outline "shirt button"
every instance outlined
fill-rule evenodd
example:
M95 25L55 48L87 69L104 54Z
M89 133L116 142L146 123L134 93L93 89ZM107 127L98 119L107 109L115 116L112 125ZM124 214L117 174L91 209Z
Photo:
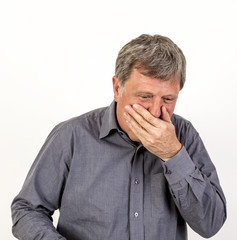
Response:
M134 215L136 218L139 216L138 212L135 212Z
M136 185L140 183L141 182L137 179L135 179L134 182Z

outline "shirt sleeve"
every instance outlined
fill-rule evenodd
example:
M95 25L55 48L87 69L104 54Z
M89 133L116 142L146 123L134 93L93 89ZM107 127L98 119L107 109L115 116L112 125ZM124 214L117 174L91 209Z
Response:
M207 238L212 236L217 233L224 223L226 218L226 201L223 192L221 188L216 170L207 152L201 139L195 129L191 126L189 130L186 132L187 136L181 138L186 140L182 142L183 146L180 152L175 156L166 162L162 162L166 179L167 179L171 194L176 205L179 211L182 216L192 229L198 233L203 237Z
M22 189L18 195L14 199L11 207L12 211L13 229L12 227L13 235L19 239L49 239L53 240L60 239L66 239L58 233L52 222L52 214L56 209L60 208L60 200L69 170L69 165L70 153L68 144L70 144L71 134L68 130L69 126L57 126L50 134L35 160L28 174Z

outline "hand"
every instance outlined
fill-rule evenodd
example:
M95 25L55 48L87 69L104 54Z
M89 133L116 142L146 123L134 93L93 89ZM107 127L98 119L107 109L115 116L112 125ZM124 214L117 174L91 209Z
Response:
M171 121L169 114L164 106L162 106L161 111L161 119L155 118L152 114L139 104L134 104L133 106L127 105L125 109L124 117L129 128L136 136L141 142L145 148L162 159L163 161L167 161L179 152L182 147L181 143L178 140L176 136L175 129Z

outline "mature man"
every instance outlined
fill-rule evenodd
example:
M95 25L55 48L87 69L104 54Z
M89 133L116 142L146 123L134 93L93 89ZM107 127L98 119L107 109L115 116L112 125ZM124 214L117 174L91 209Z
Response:
M177 115L173 114L178 95L185 82L185 58L181 50L168 38L157 35L142 35L127 44L120 50L116 63L116 72L113 78L114 102L108 107L95 110L60 124L51 132L36 159L28 175L21 191L12 203L13 233L15 237L26 240L33 239L106 240L187 240L186 222L195 231L205 238L213 236L222 226L226 218L226 207L225 198L219 183L217 173L197 132L190 122ZM51 216L56 209L61 210L57 230L53 226Z

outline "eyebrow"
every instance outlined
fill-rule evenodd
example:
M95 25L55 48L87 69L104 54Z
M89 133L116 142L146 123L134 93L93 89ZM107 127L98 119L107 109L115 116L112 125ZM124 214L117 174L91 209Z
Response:
M148 95L154 95L154 94L150 92L138 91L140 92L135 92L135 95L145 94Z
M178 95L174 94L167 94L169 95L165 95L162 97L167 97L178 98Z
M142 91L138 91L140 92L135 92L135 95L142 95L142 94L146 95L150 95L154 96L154 94L150 92ZM167 97L178 98L178 95L174 94L170 94L162 96L163 97Z

